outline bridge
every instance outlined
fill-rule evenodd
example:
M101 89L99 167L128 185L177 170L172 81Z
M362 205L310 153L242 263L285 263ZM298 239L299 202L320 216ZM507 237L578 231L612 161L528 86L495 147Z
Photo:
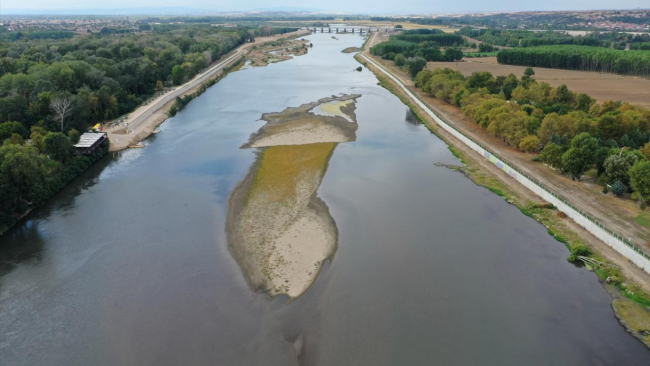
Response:
M341 33L364 34L385 32L386 33L395 33L396 29L387 27L383 28L357 27L302 27L301 30L306 30L310 31L314 33L334 33L338 34Z

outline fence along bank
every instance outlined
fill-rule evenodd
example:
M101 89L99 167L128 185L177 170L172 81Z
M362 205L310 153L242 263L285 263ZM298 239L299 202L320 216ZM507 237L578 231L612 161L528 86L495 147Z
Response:
M565 213L574 221L642 269L650 274L650 256L632 244L623 237L609 230L590 216L575 207L565 199L548 189L537 179L530 177L498 155L472 139L443 120L403 84L398 78L365 55L360 53L363 58L391 79L426 113L433 118L437 124L455 137L506 172L524 186Z

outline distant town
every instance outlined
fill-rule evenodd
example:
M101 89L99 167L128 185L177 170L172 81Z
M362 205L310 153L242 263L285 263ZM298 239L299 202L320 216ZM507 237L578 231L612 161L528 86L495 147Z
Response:
M411 21L419 23L435 23L461 26L466 25L487 26L500 25L504 28L529 29L541 28L546 29L646 32L650 31L650 10L619 10L540 12L496 13L467 13L457 14L407 15L391 17L372 17L360 15L352 15L346 16L316 13L279 13L275 12L222 14L202 14L201 18L214 21L214 26L231 26L242 21L257 23L270 19L303 22L307 25L330 20L354 20L358 21L384 19ZM108 32L133 32L150 30L150 25L169 24L183 24L186 19L196 19L191 17L174 16L120 15L0 15L0 32L66 31L81 34Z

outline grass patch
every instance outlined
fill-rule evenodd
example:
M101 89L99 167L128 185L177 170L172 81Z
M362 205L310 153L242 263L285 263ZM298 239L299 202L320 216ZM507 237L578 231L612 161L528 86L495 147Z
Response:
M633 220L640 225L646 227L646 228L650 228L650 214L643 212L642 213L638 213L640 214L633 219Z
M624 299L616 299L612 304L614 310L619 317L624 320L626 327L634 333L638 335L641 340L650 348L650 319L649 310L638 305L630 300Z

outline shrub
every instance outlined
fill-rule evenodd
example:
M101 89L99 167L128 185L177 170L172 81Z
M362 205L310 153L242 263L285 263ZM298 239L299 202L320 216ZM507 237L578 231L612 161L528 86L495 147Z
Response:
M570 251L571 251L571 255L567 258L568 261L573 262L577 261L579 256L583 256L585 257L590 255L591 253L590 249L587 246L583 244L574 244L573 246L572 244Z
M576 256L589 256L591 253L590 249L585 245L583 244L575 244L571 246L571 254L575 255Z
M612 192L615 196L620 197L626 190L626 188L624 184L619 180L618 180L613 183L611 188L612 190Z
M394 58L395 65L399 67L403 67L406 63L406 59L404 55L400 53L398 53Z

